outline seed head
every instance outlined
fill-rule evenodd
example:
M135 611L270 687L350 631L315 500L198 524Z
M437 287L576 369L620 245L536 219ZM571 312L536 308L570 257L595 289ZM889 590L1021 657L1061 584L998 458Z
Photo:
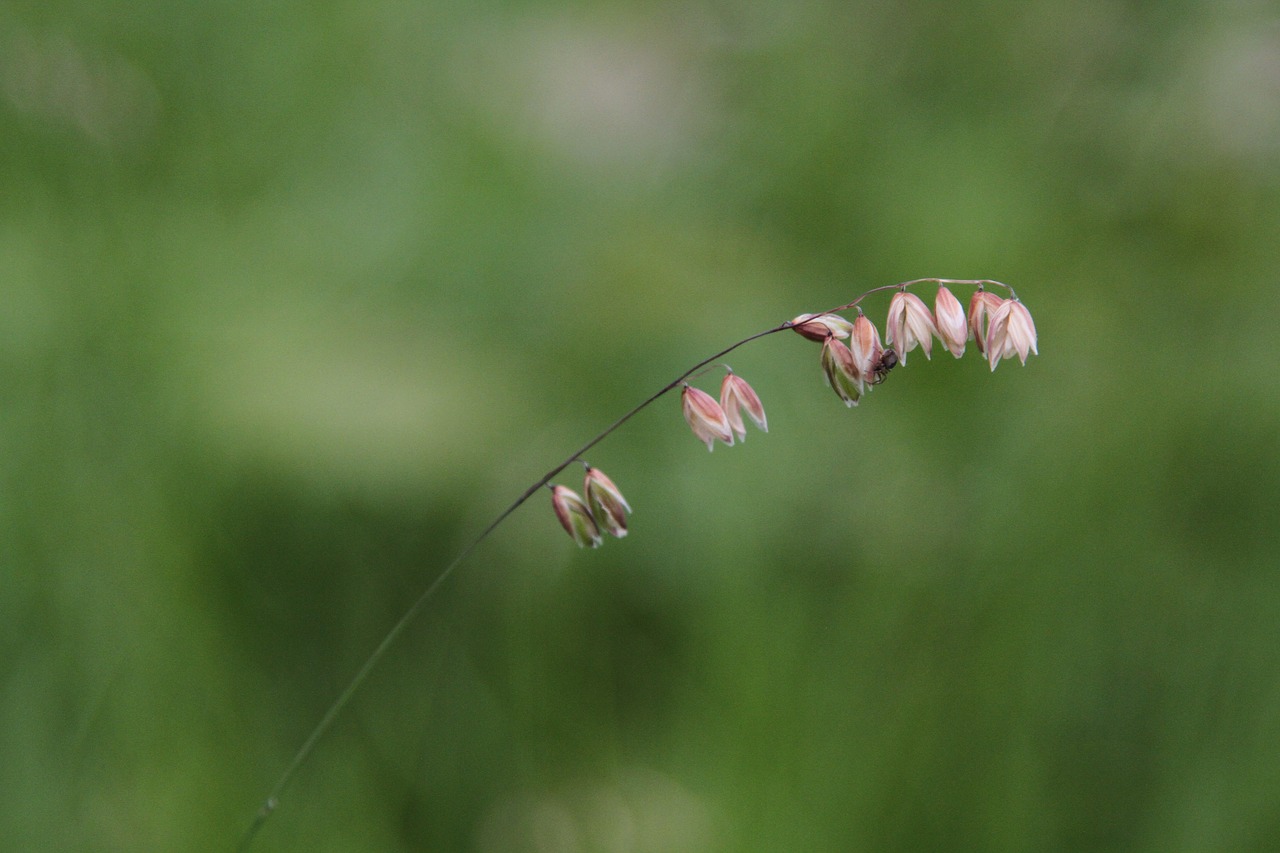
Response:
M715 440L719 440L730 446L734 444L734 434L724 410L709 394L686 384L682 392L682 405L684 417L697 438L705 442L709 451L713 450Z
M745 441L746 431L742 414L744 411L761 430L767 432L767 420L761 401L749 384L730 370L722 381L720 404L730 426L739 441Z
M833 314L814 315L805 313L798 316L791 321L793 330L812 341L822 342L828 337L846 338L850 335L852 324L841 316Z
M621 538L627 535L627 514L631 512L630 506L617 487L608 476L598 469L587 465L584 481L584 490L585 500L597 528L617 538Z
M602 541L602 537L588 507L577 493L562 485L554 485L552 489L552 500L554 509L561 524L578 545L582 547L589 545L594 548L599 547Z
M990 291L978 290L972 296L968 311L968 319L969 335L975 342L979 353L985 354L987 349L988 319L1005 300Z
M859 372L853 354L847 346L832 336L825 341L822 352L821 362L827 382L840 399L849 407L857 406L864 387L864 378Z
M1037 353L1037 333L1030 313L1019 300L1012 298L1004 301L992 314L989 321L987 356L992 372L1001 359L1010 357L1016 353L1024 366L1028 353Z
M940 286L936 297L934 314L938 338L956 359L964 354L968 332L965 312L959 301L946 286Z
M879 332L875 325L860 311L854 322L849 346L861 381L859 387L859 391L865 391L865 383L871 382L883 352Z
M927 358L931 358L932 339L937 333L937 328L933 317L925 303L914 294L904 291L897 291L891 300L886 327L886 339L896 352L900 363L905 365L907 353L919 345Z

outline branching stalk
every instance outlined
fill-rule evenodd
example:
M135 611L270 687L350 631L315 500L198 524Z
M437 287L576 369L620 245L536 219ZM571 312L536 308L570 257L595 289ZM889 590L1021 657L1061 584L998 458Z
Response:
M614 422L560 462L532 484L501 512L437 574L376 646L346 686L329 707L290 761L263 802L237 848L242 853L250 848L260 830L277 809L281 795L338 716L347 706L376 666L416 619L434 594L455 571L508 517L561 472L647 407L679 386L696 373L744 345L760 338L793 328L795 321L788 321L742 339L692 366ZM892 290L904 290L913 285L926 284L975 286L980 289L990 286L1003 287L1014 301L1017 297L1012 288L997 281L924 278L870 289L851 302L818 315L834 314L857 307L867 296Z

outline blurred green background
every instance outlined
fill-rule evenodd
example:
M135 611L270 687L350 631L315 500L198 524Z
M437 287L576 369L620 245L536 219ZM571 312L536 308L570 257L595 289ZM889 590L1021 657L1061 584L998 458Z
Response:
M1271 2L835 2L215 2L6 0L0 21L0 848L19 850L231 850L289 758L386 630L440 569L531 481L679 371L746 334L914 276L993 277L1014 285L1037 319L1042 356L990 372L977 356L912 358L857 410L847 411L821 381L817 346L787 333L744 346L729 362L765 399L771 430L708 456L666 398L590 454L634 504L632 536L593 552L575 549L541 495L518 512L443 587L296 777L254 849L312 851L1135 851L1280 850L1280 286L1280 10Z

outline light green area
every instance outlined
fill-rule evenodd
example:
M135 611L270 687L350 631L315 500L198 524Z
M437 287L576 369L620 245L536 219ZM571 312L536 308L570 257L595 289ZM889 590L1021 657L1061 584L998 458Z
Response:
M917 354L851 411L822 384L817 345L789 333L755 342L730 358L764 400L771 431L709 455L688 432L672 395L589 454L636 508L629 538L578 551L539 494L465 564L380 667L292 783L255 850L518 853L809 851L1228 851L1280 849L1280 14L1269 2L689 2L12 2L0 6L0 850L230 850L301 741L391 624L453 555L543 471L686 367L737 339L884 284L925 275L1011 282L1037 318L1042 355L1022 366Z

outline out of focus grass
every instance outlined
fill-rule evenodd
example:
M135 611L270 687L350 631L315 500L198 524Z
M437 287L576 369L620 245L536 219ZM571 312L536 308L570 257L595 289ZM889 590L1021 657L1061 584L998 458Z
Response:
M10 2L0 12L0 845L11 850L229 850L297 746L392 622L461 546L556 460L687 366L735 339L882 284L929 274L1010 281L1036 315L1043 354L1022 368L917 356L853 412L822 388L815 345L776 335L733 355L768 407L771 432L708 456L666 400L591 454L636 506L632 536L594 553L574 550L540 499L520 512L449 582L302 770L259 840L261 850L684 851L879 850L1259 850L1280 848L1278 539L1280 394L1274 321L1280 307L1280 16L1265 4L747 2L742 4L478 3L67 3Z

